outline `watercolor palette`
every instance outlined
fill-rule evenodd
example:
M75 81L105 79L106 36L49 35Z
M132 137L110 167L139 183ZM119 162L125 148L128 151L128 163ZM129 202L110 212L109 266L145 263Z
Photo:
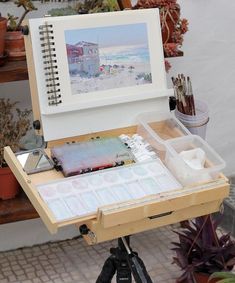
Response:
M65 144L61 146L53 147L51 151L52 158L56 164L60 166L65 177L67 177L85 173L102 169L113 167L119 164L125 164L134 162L135 158L130 149L122 142L120 138L98 138L87 141L74 143Z
M57 220L60 221L75 217L80 217L96 213L97 209L102 206L114 204L142 198L150 195L159 194L178 189L182 187L160 160L159 158L148 162L131 164L129 165L76 176L39 185L37 189L41 197L48 206Z

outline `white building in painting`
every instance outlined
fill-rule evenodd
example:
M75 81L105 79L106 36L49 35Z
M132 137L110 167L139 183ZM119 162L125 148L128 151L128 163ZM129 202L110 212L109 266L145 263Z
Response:
M100 70L100 66L99 49L98 44L87 42L82 41L80 42L79 42L74 45L67 44L66 46L67 50L67 54L69 66L69 70L71 74L80 74L86 76L93 76L98 75Z

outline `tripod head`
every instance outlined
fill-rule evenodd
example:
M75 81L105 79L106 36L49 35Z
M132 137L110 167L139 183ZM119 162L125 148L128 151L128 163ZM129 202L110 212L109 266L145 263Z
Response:
M143 262L139 257L137 253L132 251L129 245L130 237L118 238L118 248L111 248L110 251L111 255L105 262L101 272L96 282L97 283L111 283L113 277L116 271L117 275L116 277L117 283L132 283L132 274L136 283L152 283L152 281L146 270L145 266Z

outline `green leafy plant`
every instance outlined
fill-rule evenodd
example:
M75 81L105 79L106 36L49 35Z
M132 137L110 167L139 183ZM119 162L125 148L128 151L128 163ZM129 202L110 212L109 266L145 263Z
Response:
M25 135L30 128L30 121L29 117L31 110L24 109L23 111L15 107L18 102L12 102L8 99L1 98L0 101L0 167L6 167L7 165L4 159L3 152L5 146L10 146L14 152L19 150L20 139Z
M208 283L212 281L213 280L217 280L218 283L235 283L235 274L230 272L217 272L213 273L210 277L208 281Z
M80 13L90 13L107 12L115 11L119 10L119 6L116 0L85 0L83 1L78 1L76 8L77 12Z
M118 4L116 0L94 0L96 1L86 0L84 1L78 0L74 8L70 6L65 8L57 8L49 10L48 13L51 16L63 16L79 14L95 13L102 12L107 12L120 10Z
M23 13L20 18L14 16L8 13L7 15L8 19L8 28L7 26L8 31L15 31L20 30L22 23L28 13L34 10L38 10L37 9L34 5L31 0L19 0L15 2L14 2L17 6L18 7L23 7L24 10Z
M74 8L73 9L70 5L69 7L61 8L55 8L48 11L48 14L51 16L63 16L72 15L76 15L77 13Z
M177 280L177 282L184 282L184 280L189 283L195 283L194 273L197 272L207 274L211 274L220 271L230 271L233 267L235 263L235 243L231 238L229 234L218 236L216 230L218 226L218 221L213 220L211 215L200 217L193 221L185 221L181 223L181 231L174 231L179 237L179 242L172 243L174 246L173 250L177 253L173 259L173 263L176 263L183 271L182 275Z

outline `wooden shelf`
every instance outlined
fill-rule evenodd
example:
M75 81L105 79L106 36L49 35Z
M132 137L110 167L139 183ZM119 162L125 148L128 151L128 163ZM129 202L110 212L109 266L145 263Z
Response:
M7 200L0 200L0 224L4 224L19 221L27 220L36 218L40 217L32 205L23 191L21 190L18 196L13 199Z
M4 66L0 67L0 83L10 82L23 80L27 80L28 78L28 74L27 65L26 61L8 61Z

